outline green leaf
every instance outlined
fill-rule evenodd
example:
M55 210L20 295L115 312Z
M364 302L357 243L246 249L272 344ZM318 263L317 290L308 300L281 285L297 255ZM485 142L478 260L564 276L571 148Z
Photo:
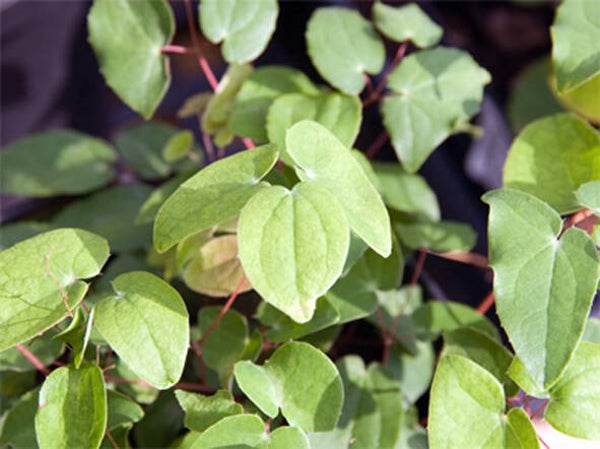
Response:
M243 0L224 1L218 0L203 0L199 6L199 20L202 31L209 41L216 44L223 41L222 50L224 59L230 63L244 63L256 59L265 49L275 29L278 12L278 5L276 0L260 0L251 2Z
M0 253L0 300L3 304L0 308L0 351L34 337L63 320L69 313L83 298L89 285L79 279L85 279L98 275L109 255L108 242L99 236L83 230L73 229L61 229L44 233L19 243Z
M179 131L176 127L160 122L144 122L129 127L118 133L115 137L115 144L128 165L130 165L139 177L146 180L157 180L165 178L174 171L178 171L183 168L195 169L195 165L191 164L169 162L164 156L165 152L172 140L186 131ZM195 153L198 157L200 153Z
M318 297L324 294L340 276L349 247L349 231L342 208L329 193L314 182L301 182L290 191L280 186L272 186L259 192L246 204L240 216L238 234L239 256L249 280L257 292L269 303L300 323L310 320L313 315Z
M83 360L86 348L89 340L94 314L94 309L91 310L86 323L86 318L82 307L75 308L75 313L68 326L62 331L54 336L53 339L65 342L71 347L71 352L73 356L73 363L75 368L79 369Z
M33 197L47 197L61 195L70 195L87 193L108 183L115 175L113 163L116 159L115 151L104 141L73 130L58 130L28 136L18 140L3 149L0 153L0 165L2 169L2 181L0 189L4 193Z
M494 271L494 289L498 314L514 349L536 383L547 389L559 378L568 364L579 341L597 286L600 273L600 261L594 243L582 230L572 228L560 235L562 222L559 215L546 204L528 194L513 190L507 189L489 192L482 199L491 206L489 223L490 263Z
M125 425L130 425L141 420L144 415L143 409L134 401L127 396L111 390L107 390L107 429L112 430Z
M515 356L509 368L508 373L511 378L523 391L532 396L539 398L544 398L548 397L547 391L534 380L521 360L516 356Z
M299 121L306 119L311 119L323 125L328 129L347 147L351 147L358 134L362 118L362 108L360 100L357 96L346 95L336 92L324 92L317 96L298 93L291 93L282 95L275 100L269 109L266 119L266 127L269 141L276 144L282 151L280 157L291 166L291 159L284 150L286 146L285 138L287 129Z
M444 341L444 347L442 355L457 355L465 357L478 364L496 377L503 384L507 397L513 396L518 393L518 389L511 380L508 374L508 370L513 360L513 355L502 345L487 335L475 329L466 327L448 331L443 333Z
M267 142L266 119L268 111L274 100L281 95L288 93L301 93L309 95L318 95L319 91L306 75L295 69L284 66L265 66L257 69L246 79L233 104L229 124L232 131L237 135L250 138L256 142Z
M552 58L559 92L567 92L578 87L600 73L600 49L593 43L600 40L600 23L598 23L596 5L592 2L573 0L565 0L557 10L554 22L551 31L553 45L552 50Z
M600 215L600 180L596 180L583 184L575 191L575 195L580 204L581 205L590 209L594 211L596 215Z
M176 390L175 395L178 401L185 412L185 425L191 430L199 432L203 432L221 419L229 416L238 415L243 413L243 407L234 401L232 394L226 390L218 390L213 396L207 396L189 392L182 390Z
M523 422L528 417L518 412L510 412L507 420L504 415L505 399L501 384L486 370L473 362L461 356L449 355L440 360L432 385L429 412L429 444L431 449L446 448L524 448L538 449L538 445L533 426Z
M590 317L587 321L582 338L582 340L593 343L600 344L600 319Z
M126 104L147 119L152 116L166 93L170 82L170 70L167 57L162 53L163 46L169 44L175 31L175 23L173 13L166 0L156 0L149 2L140 2L132 0L99 0L94 3L88 15L88 27L89 39L98 60L101 72L107 83Z
M51 225L45 222L31 221L24 220L26 221L21 221L4 224L0 227L0 251L6 249L23 240L25 240L52 229Z
M442 28L430 19L417 4L412 3L398 7L392 7L378 1L374 3L372 11L374 25L383 35L392 40L397 42L412 41L416 46L421 48L430 47L436 44L440 41L443 32Z
M407 223L395 222L394 227L397 231L399 237L407 247L412 249L425 248L438 252L459 251L469 251L475 246L476 240L476 234L472 227L465 223L444 220L440 222L427 222Z
M600 178L600 137L595 129L584 121L571 114L562 113L540 119L533 122L522 131L512 144L504 167L503 178L504 186L524 191L546 202L561 214L569 213L581 208L574 192L583 184Z
M107 425L107 401L102 370L96 364L90 364L78 369L71 367L61 367L52 372L45 380L39 394L39 408L35 417L35 430L38 443L42 448L57 448L72 447L99 448Z
M439 221L440 217L440 212L438 202L436 196L423 177L413 174L408 173L398 164L394 163L374 162L372 165L376 175L378 183L377 187L386 205L398 211L416 215L427 219L431 221Z
M0 444L3 447L11 447L15 449L29 449L38 447L35 435L35 428L34 423L35 417L38 407L38 401L39 387L22 395L18 400L11 408L4 417L2 428L0 434Z
M389 217L381 198L350 151L328 130L318 123L306 120L296 124L287 131L286 140L286 147L289 154L299 168L298 174L304 180L310 180L328 190L341 204L347 217L351 229L381 256L386 257L391 253L392 244Z
M140 209L134 223L136 225L154 222L157 214L160 208L164 203L177 189L185 181L190 178L190 173L183 173L163 183L150 194Z
M201 434L193 432L196 436L188 449L226 449L230 448L251 449L311 449L306 436L299 428L286 426L279 427L269 434L265 434L265 424L257 415L247 414L227 417L222 419Z
M247 361L238 362L235 367L235 379L242 390L267 416L276 417L279 408L290 425L297 426L308 432L332 430L335 426L343 403L343 388L340 376L334 364L321 352L307 343L291 342L279 347L262 367Z
M209 296L220 297L227 296L237 290L239 294L253 288L246 279L243 284L238 290L239 285L245 277L238 255L238 246L237 235L224 235L210 240L201 247L187 264L183 273L183 278L187 286L194 290Z
M85 229L98 234L107 239L112 250L119 252L141 249L149 246L151 239L151 228L150 224L140 225L133 225L138 212L152 191L150 187L144 184L132 184L113 187L96 193L72 203L63 208L53 219L52 224L57 227L76 227Z
M428 342L415 341L416 354L414 355L402 350L400 345L394 344L391 348L385 366L399 383L402 394L405 400L409 403L414 403L429 389L434 370L435 354L432 344Z
M64 348L62 342L51 339L46 336L41 336L33 339L29 342L23 343L24 348L34 355L42 364L46 366L50 364L63 352ZM36 368L15 347L3 350L0 354L0 371L6 370L20 372L34 371Z
M559 92L555 93L560 103L565 107L575 112L590 121L596 123L600 122L600 72L593 77L593 78L577 87L567 92Z
M479 110L483 92L483 86L490 81L490 74L479 66L468 53L453 48L437 47L433 49L416 52L403 59L399 66L393 70L388 78L388 87L394 92L384 98L382 106L384 124L391 137L392 144L403 167L410 173L416 172L435 148L449 136L468 128L468 122Z
M178 292L160 278L145 272L131 272L118 277L112 282L116 295L104 299L96 305L95 326L120 357L139 377L158 389L165 389L175 384L181 376L184 366L189 343L189 332L188 315L185 305Z
M597 418L600 413L600 391L598 387L600 383L600 345L586 342L582 342L577 349L571 362L562 376L550 390L550 399L545 414L545 419L555 428L561 432L579 438L594 440L600 440L600 429L597 422Z
M358 12L350 9L337 7L317 8L308 22L306 33L307 50L313 64L324 79L343 92L350 94L359 94L365 86L365 73L376 74L381 71L385 62L385 48L382 41L373 28L372 24L361 16Z
M157 214L154 230L154 245L159 252L163 252L185 238L237 216L242 208L251 197L266 186L259 182L273 166L279 154L273 145L266 145L242 152L218 161L205 168L181 185L164 203Z
M169 139L162 150L163 159L168 163L174 162L184 158L188 155L192 148L194 141L194 136L192 132L188 130L183 130L178 132Z
M116 366L114 373L114 375L131 382L123 383L117 383L114 385L115 389L126 394L131 397L137 402L141 404L152 404L157 398L160 392L156 389L141 380L121 359L117 359L115 364Z

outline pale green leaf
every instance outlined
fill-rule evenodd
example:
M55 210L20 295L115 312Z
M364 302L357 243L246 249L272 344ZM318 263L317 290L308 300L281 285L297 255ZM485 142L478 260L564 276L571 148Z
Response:
M566 108L575 112L579 115L594 123L600 122L600 71L588 81L583 83L577 87L567 92L554 92L560 103Z
M596 180L583 184L575 191L575 195L577 199L581 205L590 209L594 211L596 215L600 215L600 180Z
M87 317L87 324L86 321L86 315L82 307L77 307L73 317L67 327L59 333L52 337L53 339L58 341L67 343L70 347L74 366L78 369L83 361L84 356L87 344L89 340L94 313L94 309L92 309Z
M362 168L349 150L328 130L316 122L305 120L294 125L286 133L286 147L289 154L299 168L298 174L304 180L310 180L328 190L333 197L342 205L351 229L381 256L386 257L391 253L392 242L389 217L382 200L374 186L370 182Z
M490 264L494 271L494 288L497 312L515 351L537 384L547 389L559 378L569 362L581 336L600 275L600 261L593 241L581 230L572 228L560 235L562 222L559 215L545 203L528 194L514 190L506 189L489 192L482 199L491 206L489 225L490 247Z
M536 120L525 128L517 137L510 148L503 172L504 186L524 191L541 199L562 214L573 212L581 207L574 193L582 184L600 179L600 137L594 128L574 115L563 113Z
M399 237L406 246L412 249L426 248L437 252L460 251L469 251L475 246L476 240L476 234L472 227L465 223L444 220L440 222L425 222L407 223L395 222L394 226Z
M582 339L582 340L593 343L600 344L600 319L591 317L587 320Z
M188 130L183 130L178 132L169 139L162 150L162 157L167 163L171 163L177 161L186 157L192 148L194 141L194 136L192 132Z
M424 48L433 46L440 41L443 32L442 28L430 19L416 3L411 3L397 7L389 6L378 1L374 3L372 11L374 25L382 34L393 41L402 42L410 40L418 47Z
M39 407L35 417L35 430L38 443L41 448L99 448L107 425L107 401L102 370L96 364L89 364L77 369L70 367L61 367L52 372L45 380L39 394Z
M199 6L199 22L204 35L212 42L216 44L222 42L222 51L224 59L230 63L244 63L256 59L265 49L275 28L278 12L278 5L276 0L257 0L253 1L239 0L202 0Z
M23 344L24 348L34 355L40 362L46 366L53 362L64 350L64 346L62 342L50 338L46 336L42 336L33 339ZM20 372L32 371L36 369L28 359L19 352L15 347L3 350L0 354L0 371L6 370Z
M141 207L135 221L136 225L154 222L157 214L160 208L164 203L177 189L185 181L190 178L190 173L183 173L163 183L151 193Z
M112 282L116 295L104 299L96 305L95 326L123 361L141 378L156 388L165 389L175 384L181 376L184 366L189 343L189 332L188 315L185 305L178 292L160 278L145 272L131 272L120 276Z
M350 94L359 94L365 86L365 73L376 74L382 70L385 60L385 49L382 41L373 28L372 24L361 16L359 12L350 9L338 7L318 8L311 17L308 23L306 32L307 50L313 64L324 79L343 92Z
M527 369L520 359L516 355L509 367L508 373L511 378L523 391L532 396L539 398L544 398L548 397L548 392L532 378Z
M506 416L507 422L505 446L508 449L516 448L519 449L540 449L540 444L536 429L526 412L521 408L511 408Z
M392 345L385 366L399 383L402 394L408 403L414 403L429 389L434 370L435 354L431 343L416 340L415 344L416 354L414 355L402 350L400 346L396 344Z
M586 342L582 342L577 349L571 362L562 376L550 390L550 399L545 414L545 419L554 427L561 432L575 437L596 440L600 440L600 430L597 419L600 414L600 345Z
M0 253L0 300L3 304L0 308L0 351L31 338L62 321L83 298L89 285L79 279L85 279L98 275L109 255L109 250L106 240L87 231L75 229L60 229L44 233L19 243Z
M330 288L340 275L347 255L349 243L349 230L343 210L328 191L318 186L316 182L303 182L296 185L292 191L280 186L273 186L259 192L246 204L240 216L238 234L239 256L249 280L255 289L267 302L285 313L297 322L306 322L312 317L316 306L316 300Z
M433 49L416 52L403 59L399 66L392 71L388 78L388 87L392 90L392 94L385 97L382 106L385 126L390 135L392 144L401 163L408 172L416 172L435 148L451 135L462 131L469 126L468 122L479 110L483 94L483 86L490 81L490 74L479 66L468 53L452 48L438 47Z
M175 395L178 401L185 412L185 424L190 430L202 432L223 418L243 413L243 407L234 401L232 394L226 390L218 390L213 396L207 396L182 390L176 390Z
M44 197L87 193L106 184L114 177L115 173L112 164L117 159L114 151L105 141L71 130L58 130L28 136L18 140L3 149L0 153L0 165L2 169L2 181L0 189L3 193L33 197Z
M298 93L291 93L282 95L275 100L269 109L266 119L266 127L269 141L276 144L282 151L280 157L291 166L291 161L284 149L286 145L285 139L287 129L299 121L306 119L311 119L321 124L331 131L346 147L351 147L358 134L362 118L362 108L360 100L357 96L352 96L334 92L324 92L317 96Z
M301 93L311 95L318 95L319 91L306 75L299 71L290 67L282 66L264 66L255 70L244 83L233 104L229 124L232 131L239 136L251 138L256 142L267 142L266 119L269 108L275 99L281 95L288 93Z
M279 154L273 145L266 145L242 152L218 161L205 168L184 183L167 199L158 212L154 228L154 245L159 252L163 252L187 237L237 216L241 209L252 196L266 186L259 182L273 166Z
M112 187L74 202L66 206L53 218L52 223L55 227L78 227L98 234L107 239L112 250L119 252L145 248L151 245L151 224L135 225L133 224L140 209L152 191L151 187L144 184L131 184Z
M279 347L262 367L246 361L238 362L235 367L236 381L244 393L263 411L270 416L275 417L279 408L289 424L308 432L332 430L337 423L343 400L343 388L340 376L334 364L321 352L309 344L300 342L291 342Z
M98 60L101 72L107 83L126 104L147 119L151 117L165 95L170 83L170 70L167 57L162 53L163 46L169 44L175 31L175 22L172 10L166 0L157 0L142 2L131 0L97 0L93 5L88 15L88 26L89 40Z
M378 183L377 187L384 201L387 206L398 211L416 215L434 221L439 221L440 217L440 212L438 202L434 192L428 185L424 178L418 175L407 173L399 164L393 163L375 162L372 164L376 175Z

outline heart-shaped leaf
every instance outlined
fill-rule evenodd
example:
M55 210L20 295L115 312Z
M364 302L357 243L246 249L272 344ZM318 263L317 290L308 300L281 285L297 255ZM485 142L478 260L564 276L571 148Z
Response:
M102 335L123 361L141 378L156 388L165 389L175 384L179 379L183 371L189 343L189 319L186 307L180 295L175 289L158 277L146 272L129 272L118 277L112 282L116 295L101 300L96 306L95 326Z
M170 72L167 58L162 52L162 48L170 42L175 30L174 14L166 0L155 0L147 2L141 2L133 0L100 0L95 1L88 15L88 25L89 39L100 65L100 70L107 83L126 104L147 119L151 117L165 95L170 82Z
M552 386L559 378L570 361L582 333L600 275L600 261L593 241L581 230L572 228L561 234L561 217L545 203L528 194L516 190L504 189L487 193L482 199L491 206L489 224L490 264L494 271L494 287L497 311L514 349L536 383L546 389Z
M372 11L375 27L386 37L397 42L412 41L416 46L421 48L430 47L436 44L441 40L443 29L429 18L416 3L411 3L398 7L389 6L379 1L374 3Z
M290 191L281 186L273 186L260 191L246 204L240 216L238 234L239 256L245 271L252 285L268 303L279 309L298 322L307 322L312 316L316 306L316 300L327 291L340 275L347 255L349 243L349 230L342 208L328 192L313 182L301 182Z
M0 351L31 338L62 321L83 298L89 285L79 279L85 279L98 275L109 255L109 250L106 240L95 234L80 229L61 229L47 232L17 244L0 253Z

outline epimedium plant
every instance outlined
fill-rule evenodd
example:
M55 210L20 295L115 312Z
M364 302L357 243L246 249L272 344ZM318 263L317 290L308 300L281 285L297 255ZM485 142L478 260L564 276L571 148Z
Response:
M237 1L201 0L197 14L185 0L193 48L171 45L176 25L167 1L95 0L88 16L89 38L107 83L128 106L150 120L170 84L169 58L191 52L215 92L193 95L179 111L181 117L198 116L205 149L201 151L191 132L151 120L126 128L112 142L140 182L114 186L116 153L112 144L71 130L53 131L23 138L0 152L4 192L31 197L82 195L45 222L23 221L3 226L0 279L1 445L9 447L131 447L131 438L139 447L222 448L540 448L531 417L541 413L557 430L580 438L599 439L600 323L587 317L599 282L600 149L598 99L600 26L591 20L591 2L567 0L558 8L553 28L553 77L549 88L568 110L534 120L515 137L504 170L504 188L485 193L483 201L489 205L489 265L494 271L493 290L476 310L458 302L425 299L418 281L424 257L431 254L488 267L487 259L470 252L476 235L467 224L442 220L435 195L417 171L439 144L454 133L479 131L469 122L478 111L489 75L464 51L439 45L443 31L415 4L392 6L375 1L370 20L345 7L316 8L305 29L309 57L327 85L318 85L297 69L277 65L253 67L275 30L278 8L275 0ZM372 324L381 333L382 359L368 364L358 355L329 358L343 325L361 320ZM385 131L365 152L354 149L365 106L378 102ZM200 49L196 22L207 39L220 47L229 68L218 81ZM400 163L375 162L371 160L389 137ZM510 345L504 345L499 330L484 314L494 304ZM240 142L248 149L226 157L214 157L213 143L220 149ZM429 390L428 416L420 418L415 403ZM417 259L410 281L403 284L405 261ZM386 66L385 40L397 46L397 52ZM544 400L539 410L530 407L533 397ZM432 343L442 337L441 353Z

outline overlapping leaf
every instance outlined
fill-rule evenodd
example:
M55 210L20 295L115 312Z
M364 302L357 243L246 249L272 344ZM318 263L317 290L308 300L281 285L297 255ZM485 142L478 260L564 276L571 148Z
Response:
M190 429L198 432L202 432L223 418L243 413L243 407L234 401L232 394L227 390L219 390L213 395L207 396L182 390L176 390L175 395L178 401L185 412L185 425Z
M443 29L429 18L416 3L411 3L397 7L389 6L378 1L373 4L372 14L375 26L383 35L392 40L399 42L411 40L416 46L421 48L430 47L438 43L442 36Z

